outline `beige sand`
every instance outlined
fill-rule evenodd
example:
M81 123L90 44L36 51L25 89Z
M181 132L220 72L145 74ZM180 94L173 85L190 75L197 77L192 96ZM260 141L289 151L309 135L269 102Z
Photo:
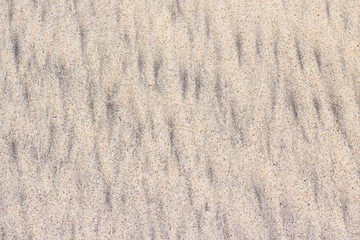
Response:
M0 7L0 239L274 239L360 239L360 129L359 125L360 93L360 4L358 0L154 0L68 0L52 1L30 0L2 0Z

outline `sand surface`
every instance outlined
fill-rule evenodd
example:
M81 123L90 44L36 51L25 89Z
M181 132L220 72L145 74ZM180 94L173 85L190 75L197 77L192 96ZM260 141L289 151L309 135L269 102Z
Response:
M353 239L360 240L360 2L355 0L99 0L0 0L0 238L4 240L103 239L183 239L187 240L256 239Z

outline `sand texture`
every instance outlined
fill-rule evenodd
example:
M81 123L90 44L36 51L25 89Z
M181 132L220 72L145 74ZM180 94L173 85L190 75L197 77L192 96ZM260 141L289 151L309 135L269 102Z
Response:
M27 0L0 0L0 240L109 239L113 240L162 239L206 240L259 239L360 240L360 0Z

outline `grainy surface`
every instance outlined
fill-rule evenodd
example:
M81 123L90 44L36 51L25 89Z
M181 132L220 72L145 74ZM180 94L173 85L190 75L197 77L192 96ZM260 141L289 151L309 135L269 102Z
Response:
M314 239L360 239L360 62L360 2L356 0L144 0L115 0L111 1L69 0L50 1L34 0L0 0L0 239L7 239Z

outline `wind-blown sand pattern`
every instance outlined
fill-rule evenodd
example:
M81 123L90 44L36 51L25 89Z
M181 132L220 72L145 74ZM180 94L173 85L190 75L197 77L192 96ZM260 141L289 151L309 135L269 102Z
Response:
M66 0L52 1L30 0L1 0L0 5L0 239L132 239L184 239L188 240L255 239L360 239L360 2L356 0L145 0Z

